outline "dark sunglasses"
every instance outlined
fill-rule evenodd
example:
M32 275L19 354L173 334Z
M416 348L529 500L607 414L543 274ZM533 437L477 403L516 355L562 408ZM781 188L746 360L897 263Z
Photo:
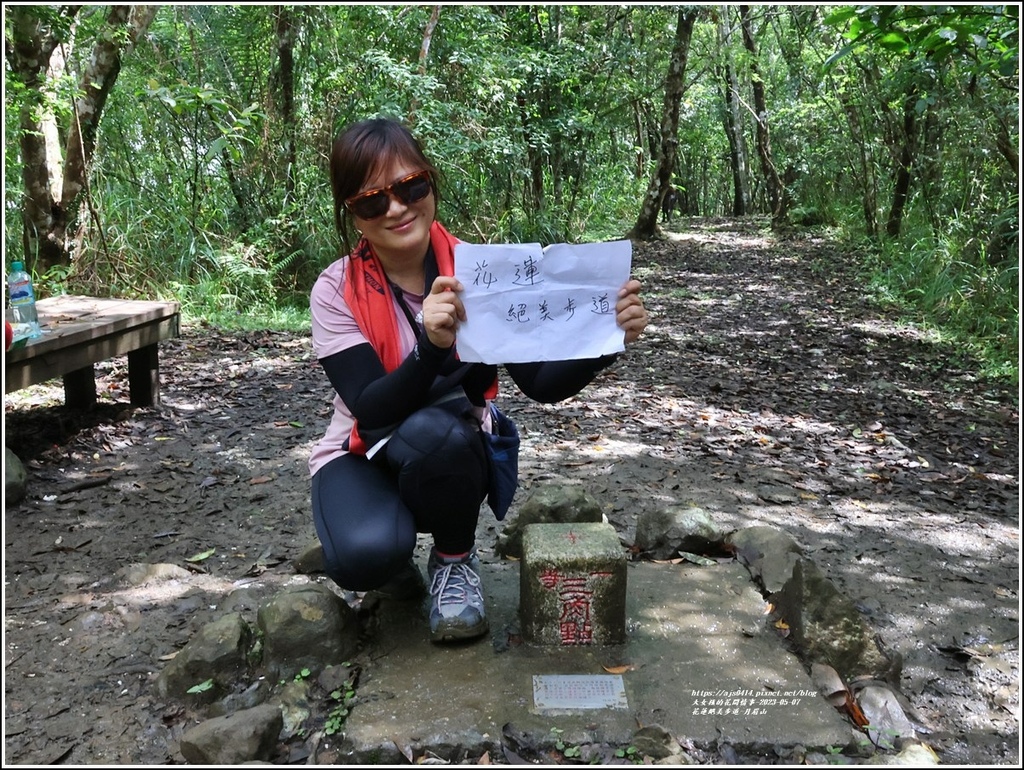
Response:
M425 170L409 175L387 186L366 191L347 199L344 204L353 215L362 219L373 219L385 215L390 207L390 196L393 196L407 206L424 199L433 189L430 172Z

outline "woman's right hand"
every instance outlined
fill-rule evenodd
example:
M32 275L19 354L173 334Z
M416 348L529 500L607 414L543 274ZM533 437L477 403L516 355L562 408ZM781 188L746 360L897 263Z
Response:
M463 285L453 276L439 276L434 280L429 293L424 299L422 313L424 330L431 343L442 349L449 349L455 342L458 323L466 320L465 309L457 293L463 291Z

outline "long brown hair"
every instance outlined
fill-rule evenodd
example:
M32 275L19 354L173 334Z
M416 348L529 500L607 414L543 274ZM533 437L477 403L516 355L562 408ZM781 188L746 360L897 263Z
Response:
M379 117L361 121L347 127L334 141L330 159L330 175L333 195L335 224L345 250L349 253L355 244L351 232L352 219L344 204L347 199L358 193L364 182L379 170L395 161L402 161L422 168L430 172L436 197L439 172L426 156L420 144L407 128L397 120Z

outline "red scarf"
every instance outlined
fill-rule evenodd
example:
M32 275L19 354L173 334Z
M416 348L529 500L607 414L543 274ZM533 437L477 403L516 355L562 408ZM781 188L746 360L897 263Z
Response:
M344 298L362 332L376 352L388 373L397 369L403 360L399 327L400 320L391 288L380 261L368 240L363 237L349 257L344 284ZM435 220L430 227L430 240L440 276L454 276L454 247L459 241ZM349 451L364 455L368 449L358 432L358 426L354 424L349 441ZM492 400L497 393L497 378L484 395Z

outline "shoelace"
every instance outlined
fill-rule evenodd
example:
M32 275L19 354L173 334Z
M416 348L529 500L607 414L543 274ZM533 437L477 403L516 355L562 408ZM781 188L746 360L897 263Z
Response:
M450 564L439 568L432 578L431 594L437 594L437 605L439 609L446 605L466 602L470 587L479 590L481 583L479 576L466 564Z

